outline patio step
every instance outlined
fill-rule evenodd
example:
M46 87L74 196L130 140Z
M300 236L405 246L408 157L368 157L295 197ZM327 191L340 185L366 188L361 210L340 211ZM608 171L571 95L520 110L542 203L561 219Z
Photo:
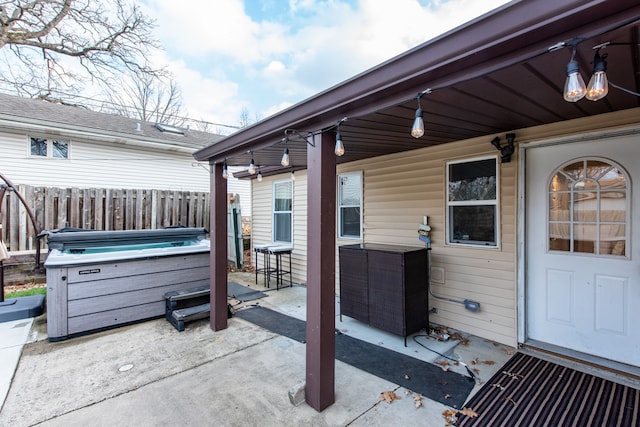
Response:
M175 310L170 313L170 315L167 315L167 320L179 331L184 331L184 326L185 322L187 322L204 318L209 317L210 313L210 303L205 303L207 304L203 304L191 307Z
M182 291L176 291L168 292L164 295L165 299L165 318L179 331L184 331L185 323L191 321L208 317L210 312L210 286L202 286Z

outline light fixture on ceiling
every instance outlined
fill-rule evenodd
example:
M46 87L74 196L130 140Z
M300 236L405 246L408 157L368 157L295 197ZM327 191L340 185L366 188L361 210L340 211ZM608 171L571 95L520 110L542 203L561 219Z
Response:
M418 107L415 113L415 117L411 131L411 135L415 138L419 138L423 136L425 132L425 129L423 115L423 111L421 107L421 100L422 96L426 94L431 93L432 89L427 89L417 94Z
M567 76L565 82L563 96L566 101L571 102L576 102L584 97L587 91L586 86L580 72L578 62L574 59L577 51L577 41L572 43L572 53L571 58L566 67L566 72Z
M254 174L256 173L256 168L255 163L253 158L253 154L251 151L251 159L248 170L249 174L253 175Z
M222 177L225 179L229 178L228 177L228 171L226 159L224 161L222 172Z
M341 122L338 122L336 129L336 140L334 152L336 156L342 156L345 152L344 146L342 140L341 134L339 129L340 125Z
M284 168L285 167L289 166L290 163L289 152L288 146L286 146L281 160L281 164Z
M261 182L263 178L260 168L258 168L257 181L260 182Z
M606 73L607 64L606 60L607 54L600 55L600 49L598 48L595 53L594 60L593 74L586 89L586 98L593 101L596 101L605 97L608 93L608 81Z

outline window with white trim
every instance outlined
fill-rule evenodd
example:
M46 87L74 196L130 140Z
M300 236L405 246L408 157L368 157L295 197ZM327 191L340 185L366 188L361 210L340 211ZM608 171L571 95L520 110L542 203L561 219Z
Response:
M273 241L277 243L292 243L292 210L293 188L293 180L274 182L273 187Z
M29 153L31 157L53 158L68 159L69 157L69 141L59 140L54 140L37 137L29 137Z
M498 247L499 218L498 203L498 158L493 156L489 158L482 158L460 161L447 162L447 244L470 245L488 247Z
M344 238L361 239L362 209L362 172L350 173L342 174L338 176L338 238Z

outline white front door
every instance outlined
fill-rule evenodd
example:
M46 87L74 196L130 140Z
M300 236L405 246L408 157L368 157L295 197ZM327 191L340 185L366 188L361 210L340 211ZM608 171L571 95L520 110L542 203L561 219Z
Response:
M529 148L526 152L525 198L526 202L526 338L591 355L640 367L640 136L632 135Z

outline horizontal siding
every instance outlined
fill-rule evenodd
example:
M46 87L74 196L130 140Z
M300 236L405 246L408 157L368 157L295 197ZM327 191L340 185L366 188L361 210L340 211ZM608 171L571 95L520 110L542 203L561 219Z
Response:
M294 197L293 206L293 238L292 263L292 279L294 283L307 284L306 273L307 239L306 227L307 215L307 176L306 171L297 171L295 177L293 192ZM266 177L260 182L252 180L253 207L252 216L252 245L258 245L273 244L272 228L273 194L272 195L274 181L288 180L291 175L287 174ZM252 252L252 264L256 266L255 252ZM260 257L258 266L262 267L262 257Z
M209 174L206 168L194 166L194 160L191 154L172 151L161 151L115 143L108 143L74 139L70 141L69 159L35 158L28 156L28 134L2 133L0 137L0 145L2 152L0 159L0 170L16 184L24 184L36 186L88 188L92 187L113 188L140 188L185 191L209 191Z

